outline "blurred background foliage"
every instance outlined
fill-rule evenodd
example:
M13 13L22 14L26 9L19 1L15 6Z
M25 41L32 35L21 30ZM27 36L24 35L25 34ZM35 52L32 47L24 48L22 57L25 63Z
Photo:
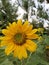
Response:
M35 28L40 29L38 28L43 28L44 30L45 31L41 31L44 33L38 32L36 33L38 34L43 38L41 39L40 37L39 41L40 42L38 42L34 40L36 42L37 42L38 47L36 53L32 54L27 64L28 65L49 65L49 49L46 49L46 46L49 46L49 23L48 24L48 25L45 29L44 25L44 21L45 19L45 23L47 19L48 21L49 22L49 16L46 11L43 11L43 9L42 5L38 5L38 7L36 7L36 5L34 1L30 0L16 0L14 4L12 5L10 1L12 0L0 0L0 36L2 36L2 32L1 31L4 27L5 29L9 22L13 23L11 22L16 21L17 23L17 18L19 15L17 13L19 6L27 12L28 13L24 14L22 19L25 20L29 20L29 17L33 19L32 20L32 22L30 22L34 27ZM17 58L13 58L12 55L12 54L8 56L6 56L4 52L4 48L0 48L0 65L18 65L19 64L20 65L20 63L18 59ZM44 0L38 0L38 1L40 4L44 2ZM21 65L25 65L25 64L27 60L28 59L24 60L23 59L23 64ZM36 13L34 9L33 8L33 7L37 8L37 12ZM37 20L36 20L33 18L32 18L34 15L36 16ZM49 3L49 0L47 0L47 3ZM31 14L30 11L30 7L31 9ZM16 5L17 3L17 7Z

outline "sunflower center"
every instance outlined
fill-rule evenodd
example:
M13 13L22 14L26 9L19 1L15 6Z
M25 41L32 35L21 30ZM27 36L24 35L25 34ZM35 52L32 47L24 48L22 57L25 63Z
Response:
M17 45L21 45L24 44L25 40L26 35L25 37L25 35L21 33L17 33L14 37L14 41Z

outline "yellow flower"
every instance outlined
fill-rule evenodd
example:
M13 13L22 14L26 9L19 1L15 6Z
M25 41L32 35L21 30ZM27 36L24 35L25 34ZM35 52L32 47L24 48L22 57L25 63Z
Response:
M49 46L46 46L46 49L49 49Z
M43 33L44 29L45 28L38 28L38 32L39 32Z
M41 35L38 39L39 42L42 42L44 40Z
M29 25L31 24L27 21L25 21L24 25L21 20L18 20L16 24L16 22L11 23L13 24L9 23L9 26L6 27L6 29L3 29L2 32L4 35L4 36L0 38L2 41L1 42L1 46L6 46L5 51L6 55L9 55L12 51L14 56L14 57L18 57L18 59L28 58L27 57L27 50L31 52L35 52L37 47L37 44L31 40L33 39L37 39L38 37L38 35L34 33L38 32L37 31L37 29L33 29L32 31L32 25Z

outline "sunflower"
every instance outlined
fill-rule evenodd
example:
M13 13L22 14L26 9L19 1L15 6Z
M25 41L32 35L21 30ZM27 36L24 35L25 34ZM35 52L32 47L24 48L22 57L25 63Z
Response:
M34 25L29 25L31 24L27 21L24 22L26 23L22 23L22 20L18 20L16 24L16 22L11 23L13 24L9 23L9 26L6 27L6 29L2 29L2 32L4 36L0 38L2 41L1 42L1 46L6 46L5 49L5 50L6 55L9 55L12 51L15 58L16 57L21 60L21 59L26 58L27 58L28 54L27 56L27 50L31 52L35 52L37 47L37 44L31 40L33 39L37 39L38 37L37 33L36 35L35 33L39 30L35 29L32 30L33 26Z

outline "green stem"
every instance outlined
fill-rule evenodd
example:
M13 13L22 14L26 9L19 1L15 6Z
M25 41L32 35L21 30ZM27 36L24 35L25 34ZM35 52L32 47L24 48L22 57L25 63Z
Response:
M27 65L31 57L32 53L32 51L29 55L29 56L25 65Z
M21 59L21 65L23 65L23 61Z

